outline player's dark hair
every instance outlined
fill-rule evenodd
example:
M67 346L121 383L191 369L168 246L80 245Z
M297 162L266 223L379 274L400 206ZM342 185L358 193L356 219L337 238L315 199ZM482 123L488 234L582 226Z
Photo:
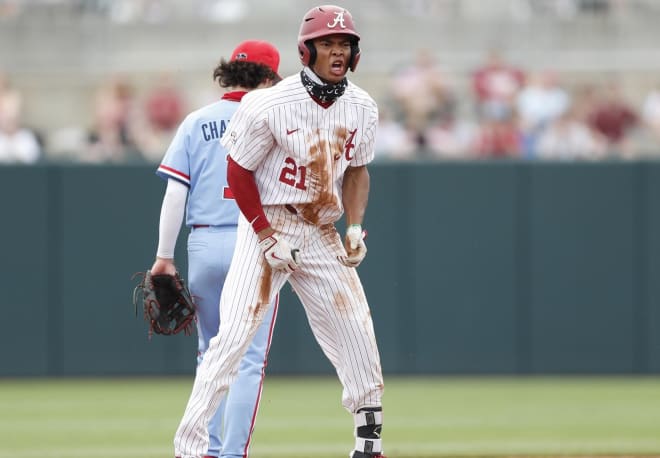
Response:
M217 81L220 86L224 88L231 87L243 87L247 89L254 89L267 80L271 80L275 83L280 81L281 78L270 68L266 65L252 62L238 61L226 61L223 58L213 72L213 79Z

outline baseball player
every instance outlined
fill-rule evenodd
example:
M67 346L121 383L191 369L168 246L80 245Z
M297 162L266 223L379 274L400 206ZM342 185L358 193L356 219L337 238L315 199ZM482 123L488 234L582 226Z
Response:
M346 79L347 70L355 70L360 57L359 40L351 14L342 7L327 5L312 8L303 18L298 38L298 47L303 69L270 88L252 92L245 97L222 141L229 152L228 179L240 210L236 249L220 304L222 318L218 336L214 337L198 370L190 398L174 439L175 455L181 458L199 458L206 448L205 425L231 383L242 356L266 315L268 305L287 281L291 284L302 303L315 338L335 368L343 387L342 404L353 415L355 442L350 458L383 458L381 441L383 380L379 355L368 303L356 269L367 253L362 227L369 191L369 176L366 166L374 157L374 145L378 116L377 105L367 93ZM345 212L347 227L344 245L334 225Z
M212 74L220 86L228 89L222 99L189 114L182 123L157 170L157 174L168 181L161 209L157 258L151 269L153 274L176 272L173 256L176 242L185 212L186 223L191 229L188 239L189 286L198 307L198 363L204 360L211 338L217 334L220 325L219 302L234 250L239 210L227 183L227 152L220 143L220 139L225 135L230 121L245 94L255 89L270 86L281 79L277 73L280 59L277 49L268 42L252 40L240 43L233 52L229 61L222 60ZM277 295L271 295L268 302L263 304L262 322L254 331L254 339L243 348L247 350L238 367L238 376L227 397L217 410L209 411L209 415L214 414L208 426L209 441L203 451L205 457L246 457L259 404L265 367L277 310Z

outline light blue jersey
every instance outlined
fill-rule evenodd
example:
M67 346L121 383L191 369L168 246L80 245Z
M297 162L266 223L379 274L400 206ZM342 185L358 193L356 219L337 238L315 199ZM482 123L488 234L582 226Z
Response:
M232 196L226 179L227 153L220 143L220 139L227 129L229 120L236 110L244 92L230 92L217 102L190 113L181 124L156 173L164 179L175 179L189 187L186 211L186 223L191 229L188 239L188 283L197 306L198 364L202 360L212 338L217 335L220 323L219 306L222 291L235 248L239 209ZM277 312L277 298L275 298L241 362L236 380L208 424L209 442L207 456L225 458L242 458L247 456L258 409L267 359Z
M236 226L239 212L228 186L226 177L227 163L227 153L220 144L220 139L226 131L231 117L240 105L234 96L221 100L190 113L180 125L156 173L165 179L173 178L189 186L189 195L186 212L186 225L190 227L197 225L222 226Z

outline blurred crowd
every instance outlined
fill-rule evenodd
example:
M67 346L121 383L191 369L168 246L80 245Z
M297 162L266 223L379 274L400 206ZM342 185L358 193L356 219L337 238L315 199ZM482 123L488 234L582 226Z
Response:
M101 17L118 24L137 23L165 23L174 19L199 20L220 23L238 22L251 16L268 15L283 7L280 0L166 0L0 0L0 20L8 18L19 18L33 14L35 8L48 8L50 12ZM488 15L506 16L518 21L525 21L538 14L568 21L582 15L623 15L639 11L656 11L659 7L657 0L463 0L391 0L387 2L380 0L362 0L350 5L351 11L359 16L370 16L377 10L390 9L411 16L430 16L444 18L482 17ZM309 0L287 0L286 5L289 10L304 10L310 6Z
M11 86L8 79L0 74L0 164L7 163L33 163L38 161L42 154L42 142L35 131L25 126L21 118L23 102L22 94Z
M387 95L379 99L380 123L376 142L377 158L384 161L437 160L470 160L507 158L561 160L583 160L660 158L660 74L658 86L651 89L638 104L630 101L615 77L568 88L562 82L562 75L551 69L528 71L510 63L499 49L488 50L481 64L459 85L454 77L442 71L430 50L418 49L415 60L389 76ZM147 93L138 95L128 76L111 77L98 87L89 108L89 125L58 131L48 140L22 117L23 95L12 86L8 78L0 76L0 163L35 163L49 160L47 145L67 152L54 159L85 163L159 162L179 124L192 107L172 75L163 73Z
M7 78L0 76L0 164L15 163L29 164L46 161L62 161L103 164L145 162L157 162L161 160L179 124L187 113L188 102L171 74L162 74L151 89L145 94L137 94L131 81L126 75L116 75L104 82L97 88L89 108L89 125L54 130L49 137L31 126L22 116L22 94L11 86ZM58 153L50 156L49 148Z
M530 71L510 63L499 49L492 49L487 52L482 63L467 78L467 91L458 94L456 80L443 72L427 49L420 49L414 62L392 75L389 98L381 103L381 123L377 146L380 158L393 160L430 159L491 159L504 158L570 160L627 159L660 157L660 84L647 93L641 103L636 104L627 97L619 81L614 77L569 87L563 84L560 74L550 68Z
M380 124L376 141L377 157L381 161L515 159L542 160L583 160L660 158L660 73L655 87L637 87L632 91L622 85L623 78L612 72L577 81L547 64L546 68L526 67L524 63L514 62L502 48L484 49L481 57L458 75L443 67L437 52L421 47L410 52L410 62L390 63L394 70L382 76L385 89L376 92L364 85L375 97L380 106ZM20 77L0 67L0 163L78 162L103 164L159 161L186 113L200 106L200 99L211 101L205 97L191 97L182 90L175 75L164 73L152 78L148 90L134 83L141 75L117 74L95 84L86 113L86 124L48 130L37 128L25 114L26 97L35 105L39 103L12 84ZM252 1L230 0L194 0L195 7L172 0L0 0L0 21L24 21L38 4L53 9L65 7L76 14L101 16L114 23L162 22L191 10L213 22L235 22L244 17ZM660 0L501 0L497 2L478 0L400 0L390 5L390 9L407 13L446 18L484 14L502 14L502 4L508 5L505 12L520 20L538 14L568 21L577 14L606 15L644 14L660 9ZM364 15L373 10L376 0L366 0L354 6ZM255 1L269 10L281 4L276 1Z

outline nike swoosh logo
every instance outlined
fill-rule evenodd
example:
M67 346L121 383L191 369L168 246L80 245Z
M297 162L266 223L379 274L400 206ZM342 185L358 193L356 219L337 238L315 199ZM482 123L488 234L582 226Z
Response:
M286 132L288 136L289 135L290 135L298 131L300 129L298 128L294 129L290 130L288 128Z
M271 257L274 259L279 260L283 260L273 253L271 253Z

